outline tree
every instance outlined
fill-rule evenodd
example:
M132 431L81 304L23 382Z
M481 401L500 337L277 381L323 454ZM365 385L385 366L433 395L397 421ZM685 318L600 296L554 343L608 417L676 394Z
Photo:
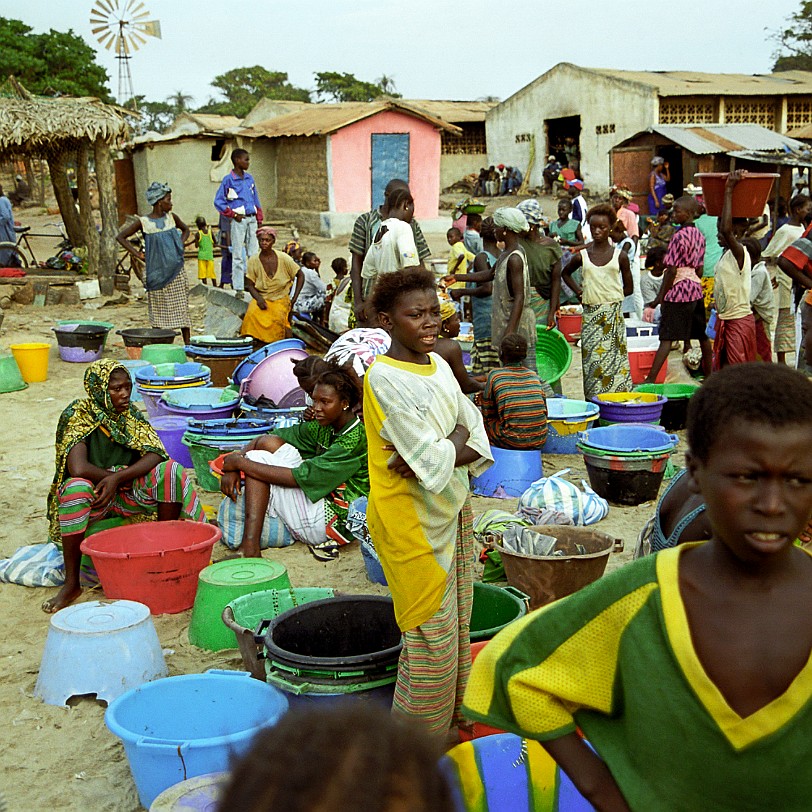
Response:
M211 84L225 97L225 101L210 100L207 104L199 108L197 112L215 113L225 115L233 115L243 119L261 98L310 102L310 94L308 90L290 85L287 72L271 71L259 66L245 68L237 68L215 77Z
M357 79L352 73L323 72L315 74L316 80L316 94L320 101L349 102L354 101L365 102L372 101L383 95L398 96L394 91L394 84L391 78L385 75L376 82L368 82Z
M176 112L174 106L166 102L157 102L147 101L143 95L139 95L134 98L140 116L129 119L130 126L138 133L142 134L149 131L162 133L168 130L174 122Z
M185 94L181 91L177 91L165 100L168 104L177 116L189 109L189 103L194 100L192 95Z
M399 98L401 94L397 93L397 89L394 81L394 77L384 74L382 74L376 81L383 95Z
M32 34L32 28L17 20L0 17L0 79L12 74L31 92L38 95L56 95L95 96L106 102L113 101L107 86L109 78L106 70L95 62L95 51L71 30L65 32L51 31L41 34Z
M801 3L800 8L785 21L787 27L773 34L773 38L778 44L778 48L775 53L776 61L773 67L773 71L796 70L812 71L812 1L807 0Z

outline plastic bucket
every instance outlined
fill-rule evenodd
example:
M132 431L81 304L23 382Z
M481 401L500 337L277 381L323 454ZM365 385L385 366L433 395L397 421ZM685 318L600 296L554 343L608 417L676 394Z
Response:
M642 384L651 371L657 350L644 349L646 350L628 350L628 356L631 376L633 384ZM666 358L659 371L655 379L658 384L664 383L668 372L668 359Z
M182 438L188 427L188 419L180 416L171 415L152 417L149 421L159 436L170 458L178 462L185 468L192 468L193 464L189 449L182 442Z
M677 431L685 428L687 424L687 414L689 401L699 388L698 384L690 384L673 383L669 384L642 384L636 387L636 391L658 394L666 397L667 401L663 406L660 422L667 431Z
M222 536L220 529L213 525L189 521L164 521L139 523L105 530L85 539L81 545L81 551L91 556L106 597L133 600L146 604L152 614L177 613L193 607L199 572L209 563L213 546Z
M480 475L471 480L472 493L481 496L504 498L513 498L521 496L530 484L543 476L542 459L541 450L520 450L504 449L491 446L494 464Z
M304 394L299 385L298 380L293 373L294 362L308 357L306 351L296 348L278 350L260 361L240 383L240 393L256 399L264 396L275 402L279 407L304 404Z
M754 173L746 172L733 189L731 204L733 217L754 218L762 216L774 182L781 175L774 173ZM695 177L699 178L706 210L710 216L721 216L724 199L724 192L728 174L729 173L695 173Z
M260 558L228 559L211 565L199 572L198 587L188 632L189 642L197 647L211 651L239 648L234 631L221 622L223 610L232 600L249 593L272 589L283 589L291 587L286 567L281 563Z
M591 400L600 407L600 419L613 423L633 422L638 423L655 423L660 420L663 406L667 399L663 396L652 393L636 392L621 392L617 393L608 393L595 396Z
M607 454L599 455L583 452L584 459L591 487L598 494L613 504L633 506L656 499L662 482L666 466L672 450L630 457Z
M470 626L470 639L472 643L491 639L503 628L526 614L528 596L523 593L510 591L512 587L504 588L476 581L473 585L473 602Z
M52 329L56 336L61 360L66 362L85 363L96 361L101 357L109 328L89 324L77 323L64 323Z
M165 363L184 363L187 359L184 347L175 344L159 343L145 345L141 352L141 359L153 365Z
M605 570L610 554L619 542L603 532L586 528L551 525L533 526L538 532L556 537L566 553L562 556L538 556L521 554L506 549L501 544L497 545L509 584L528 595L531 611L571 594L601 577ZM576 543L586 549L586 554L578 554Z
M88 601L63 608L52 616L34 693L48 705L66 706L69 697L94 694L97 700L110 702L129 690L149 681L169 675L158 637L147 606L133 601Z
M568 370L572 362L572 347L565 336L557 330L547 330L544 325L537 325L536 359L538 375L552 386L558 382Z
M617 424L612 426L594 428L579 434L579 445L588 445L602 451L623 453L628 452L652 452L671 451L680 440L676 435L668 434L658 428L650 427L645 424L636 425L628 424Z
M51 345L43 342L12 344L10 348L18 366L24 382L28 384L47 380L48 370L48 360Z
M8 393L22 390L27 388L27 384L24 380L14 355L5 355L0 357L0 393Z
M219 772L198 776L179 782L160 793L151 804L149 812L212 812L216 809L230 779L230 774L226 772Z
M139 358L141 348L150 344L163 343L172 343L180 331L161 328L129 328L122 330L115 331L123 338L125 347L139 350L138 354L130 356L134 358Z
M150 388L137 383L135 388L140 397L142 398L148 414L150 418L170 415L171 413L162 399L164 393L171 390L171 387L161 388ZM207 380L200 380L186 387L177 387L177 389L182 388L208 388L211 383ZM136 377L140 370L136 369Z
M219 481L212 472L209 464L226 450L234 450L240 446L239 442L226 449L220 445L209 445L197 442L186 431L181 442L188 447L198 484L203 489L212 492L219 492L220 488Z
M142 805L147 808L162 791L188 778L229 769L235 755L240 755L247 750L253 737L263 728L277 723L287 710L288 702L282 693L242 672L210 671L206 673L170 677L149 683L128 692L112 702L105 714L105 722L109 730L122 741Z
M244 667L257 679L265 679L264 665L260 662L261 652L255 637L262 634L271 619L296 606L334 596L334 589L308 587L295 589L273 589L250 592L234 599L227 604L222 613L222 621L235 635L243 660Z
M595 404L584 401L564 398L551 398L547 400L548 423L548 431L546 440L542 450L546 454L573 454L577 453L576 445L579 432L590 428L598 418L599 407Z
M557 325L558 329L565 337L569 341L573 343L580 337L582 326L582 314L567 314L559 313L557 316Z

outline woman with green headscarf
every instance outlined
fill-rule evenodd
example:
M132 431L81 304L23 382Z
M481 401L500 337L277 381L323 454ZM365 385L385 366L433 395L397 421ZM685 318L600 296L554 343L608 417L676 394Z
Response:
M85 372L84 385L88 398L74 400L62 413L56 430L56 470L48 498L47 510L50 540L62 544L65 564L65 583L56 596L44 602L41 608L50 614L74 602L81 592L79 580L81 556L80 546L90 523L115 516L127 518L139 514L157 514L158 521L178 519L181 515L198 523L205 521L202 508L192 485L180 465L170 459L154 429L130 402L132 384L128 370L118 362L102 359L91 364Z

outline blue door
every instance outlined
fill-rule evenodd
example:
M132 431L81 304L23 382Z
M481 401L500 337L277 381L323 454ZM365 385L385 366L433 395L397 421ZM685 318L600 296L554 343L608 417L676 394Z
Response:
M371 134L371 190L372 208L378 208L384 202L384 190L390 180L397 178L409 182L410 133L397 133L395 134Z

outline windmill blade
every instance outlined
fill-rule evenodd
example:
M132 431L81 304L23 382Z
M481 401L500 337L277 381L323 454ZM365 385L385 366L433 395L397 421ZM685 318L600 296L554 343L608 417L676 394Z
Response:
M156 38L161 39L161 32L160 21L156 20L150 20L134 24L133 28L137 30L144 35Z
M128 23L129 22L128 18L135 6L138 0L126 0L123 6L122 11L122 18L126 19Z
M108 50L112 50L117 38L109 30L102 34L99 38L99 42Z
M133 20L140 16L143 16L149 13L145 6L143 2L138 2L138 0L132 0L132 2L137 2L137 5L132 5L131 2L132 7L128 9L128 13L130 17L130 20Z
M96 3L94 4L94 8L100 8L104 14L108 16L112 14L116 7L115 3L110 0L96 0Z
M91 28L93 34L98 38L99 34L102 32L109 32L109 28L107 25Z
M111 22L108 16L99 14L95 14L91 13L91 16L89 21L91 25L95 25L100 26L109 27Z
M134 31L129 30L126 35L129 41L130 47L134 50L132 51L137 51L142 45L146 44L146 39L139 34Z
M131 24L135 25L140 24L147 21L150 13L148 9L144 9L141 13L133 14L131 18Z

